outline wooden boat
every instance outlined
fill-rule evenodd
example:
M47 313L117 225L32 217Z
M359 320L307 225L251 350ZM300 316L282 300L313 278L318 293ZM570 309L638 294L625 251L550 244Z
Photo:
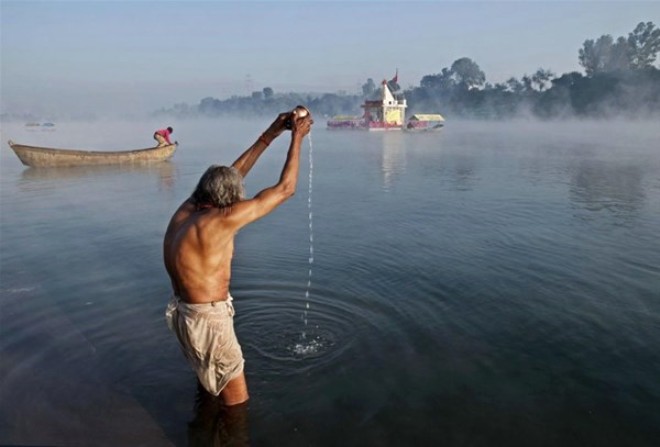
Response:
M174 154L177 144L133 150L121 151L92 151L61 149L30 146L17 144L10 140L9 145L24 165L32 167L61 167L141 163L159 162L169 159Z

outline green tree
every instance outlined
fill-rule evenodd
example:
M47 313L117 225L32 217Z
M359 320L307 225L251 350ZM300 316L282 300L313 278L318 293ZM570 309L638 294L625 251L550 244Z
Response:
M642 69L651 67L656 58L657 54L660 50L660 29L657 29L652 22L640 22L633 31L629 35L627 41L630 53L630 64L633 69Z
M626 71L631 69L631 64L630 55L631 53L628 41L625 37L620 36L612 46L606 68L607 71Z
M579 51L579 62L584 68L587 76L591 76L597 73L606 71L610 61L613 44L613 39L611 35L603 35L595 41L591 39L586 40L583 44L583 46Z
M574 87L585 79L581 73L577 72L570 72L552 80L553 86L559 88L565 88L569 89Z
M548 83L555 77L554 73L548 69L539 68L532 76L531 79L532 83L537 86L539 91L543 91Z
M427 75L422 78L420 82L420 86L425 89L430 90L440 91L447 90L451 90L455 86L455 82L452 76L453 74L449 68L443 68L441 73L433 75Z
M468 89L481 86L485 83L486 78L484 73L477 64L469 58L465 57L454 61L450 69L456 81L461 85Z
M611 35L604 35L596 40L589 39L584 42L583 46L579 51L579 62L585 69L586 76L592 76L598 73L604 73L617 71L638 70L652 67L660 48L660 30L651 22L640 22L627 38L619 37L615 42Z
M362 85L362 90L364 98L365 97L370 97L374 94L376 90L376 86L372 78L368 78L365 84Z
M508 91L518 94L522 93L525 89L525 88L522 82L516 78L512 77L507 80L505 84L506 84Z

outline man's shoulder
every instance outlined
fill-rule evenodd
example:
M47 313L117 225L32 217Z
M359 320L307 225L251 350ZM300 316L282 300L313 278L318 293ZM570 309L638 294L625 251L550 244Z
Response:
M191 199L187 199L182 203L176 211L175 210L174 216L176 216L180 214L190 214L196 210L196 206Z
M237 230L250 222L249 216L251 211L256 205L254 200L250 199L246 199L235 203L229 206L220 208L210 208L207 210L203 210L199 213L195 213L193 218L203 226L214 226L219 227L218 230L225 228L228 230Z
M179 206L179 207L174 213L171 218L168 226L167 233L169 233L177 228L193 214L195 210L195 206L188 200Z

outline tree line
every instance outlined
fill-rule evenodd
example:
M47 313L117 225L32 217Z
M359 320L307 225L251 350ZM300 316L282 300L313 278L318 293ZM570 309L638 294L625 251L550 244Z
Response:
M439 73L423 76L419 85L402 90L395 79L387 82L391 90L407 99L409 113L441 113L448 117L499 119L533 115L540 118L591 117L607 117L618 115L639 118L660 114L660 69L654 65L660 48L660 30L651 22L641 22L627 35L615 39L610 35L585 40L578 52L578 60L585 73L574 72L557 75L549 69L540 68L531 74L524 74L521 78L512 77L505 82L492 84L487 82L485 74L476 62L467 57L459 58L449 67L442 68ZM208 97L203 99L197 105L177 104L169 109L163 109L155 113L181 117L202 116L272 114L289 109L300 103L304 104L316 115L360 114L360 105L367 99L375 99L381 88L371 79L367 79L358 94L328 93L317 95L294 93L276 93L269 86L248 96L234 96L224 100Z

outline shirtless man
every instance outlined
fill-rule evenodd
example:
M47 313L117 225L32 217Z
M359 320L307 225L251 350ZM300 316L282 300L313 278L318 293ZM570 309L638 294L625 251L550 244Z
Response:
M300 118L293 113L281 113L259 139L229 167L212 165L202 176L192 196L179 207L171 219L164 238L164 262L172 283L173 295L166 312L168 325L178 338L184 354L195 371L201 384L209 393L222 398L225 405L236 405L249 400L243 367L244 363L241 349L234 332L232 299L229 290L235 234L243 227L265 216L292 196L296 190L302 140L309 132L313 123L310 114ZM286 130L288 125L291 129L291 140L285 163L278 182L274 185L263 190L250 199L245 199L242 181L269 144Z

